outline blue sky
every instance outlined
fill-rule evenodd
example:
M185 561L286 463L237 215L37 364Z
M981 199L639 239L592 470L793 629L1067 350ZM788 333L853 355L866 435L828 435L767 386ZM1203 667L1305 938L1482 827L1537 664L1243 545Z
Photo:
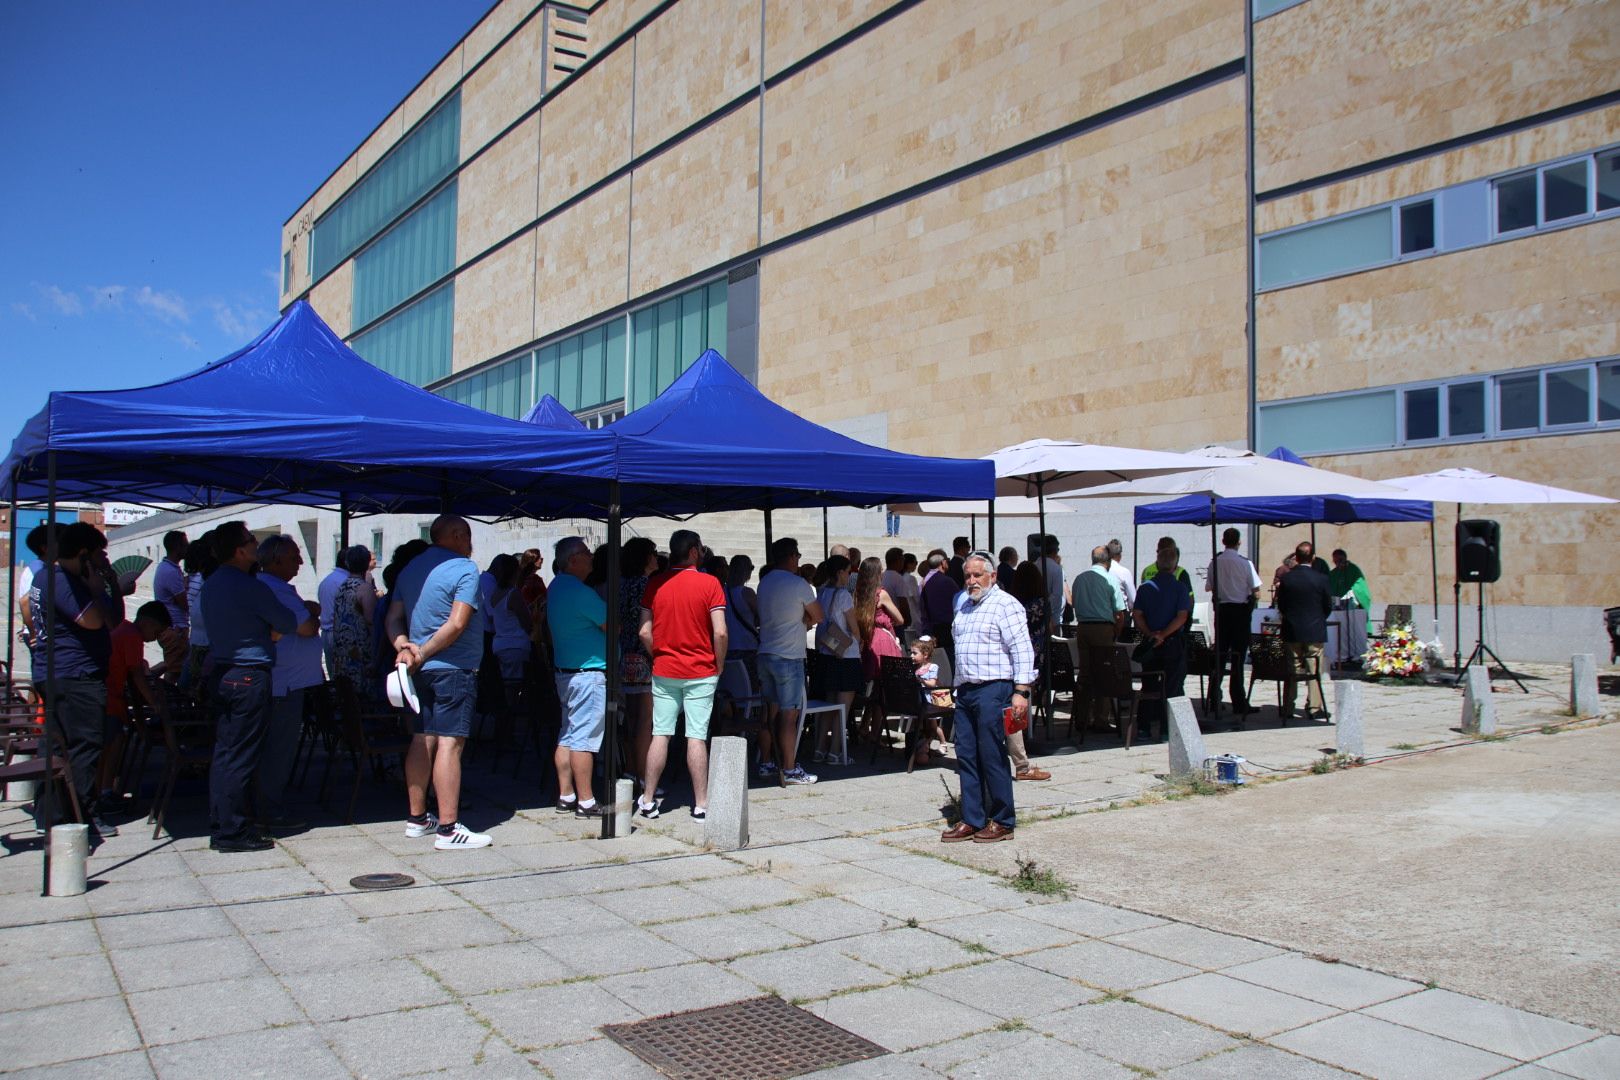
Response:
M95 389L152 383L192 370L235 349L273 321L277 308L280 227L301 203L490 6L490 0L212 0L205 2L88 3L83 0L10 0L0 4L0 140L5 150L0 182L0 446L6 446L52 390Z

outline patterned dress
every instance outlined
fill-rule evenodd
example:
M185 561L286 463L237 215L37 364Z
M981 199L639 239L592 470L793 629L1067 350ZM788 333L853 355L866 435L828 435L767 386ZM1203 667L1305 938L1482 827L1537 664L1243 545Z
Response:
M351 576L339 585L333 616L333 655L336 669L332 674L334 678L340 675L349 677L361 699L372 697L374 655L372 628L364 613L360 600L360 589L371 587L363 577Z

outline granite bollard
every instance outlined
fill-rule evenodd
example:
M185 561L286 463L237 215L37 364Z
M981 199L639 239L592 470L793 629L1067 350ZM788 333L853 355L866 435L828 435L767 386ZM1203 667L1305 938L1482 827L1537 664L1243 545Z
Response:
M1193 704L1189 698L1183 696L1170 699L1168 703L1168 733L1169 773L1174 776L1182 776L1202 771L1207 756Z
M1466 734L1493 735L1496 731L1496 716L1488 671L1481 664L1468 667L1465 678L1461 728Z
M1600 711L1598 699L1598 684L1595 657L1591 654L1574 654L1572 658L1570 704L1572 714L1577 717L1597 716Z
M713 737L710 744L709 797L705 827L705 841L718 850L731 850L746 847L749 839L748 804L747 741L740 736Z
M1340 754L1360 758L1365 756L1363 719L1364 715L1364 687L1361 682L1353 680L1340 680L1333 683L1335 696L1333 716L1336 726L1336 751Z

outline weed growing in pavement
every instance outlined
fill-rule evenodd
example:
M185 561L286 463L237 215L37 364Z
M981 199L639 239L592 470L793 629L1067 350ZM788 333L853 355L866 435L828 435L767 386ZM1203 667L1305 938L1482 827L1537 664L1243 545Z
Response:
M1416 744L1401 742L1403 743L1396 743L1391 745L1391 749L1399 751L1409 751L1419 749Z
M996 1026L996 1030L1006 1032L1028 1030L1028 1025L1024 1020L1017 1018L1012 1018L1004 1020Z
M1006 881L1009 886L1019 891L1051 896L1067 896L1071 890L1071 886L1049 868L1039 866L1036 860L1028 859L1015 855L1017 870L1014 876Z
M1310 773L1320 775L1353 767L1361 763L1361 759L1353 755L1339 753L1335 753L1318 759L1310 765Z
M988 954L993 950L979 942L962 942L963 948L970 953L983 954Z
M1224 792L1227 787L1216 783L1200 773L1167 776L1162 787L1162 795L1166 800L1175 801L1198 795L1216 795Z
M1543 726L1539 729L1541 734L1548 735L1558 734L1564 730L1560 725L1548 724Z
M905 925L909 928L918 928L918 921L915 916L906 918Z

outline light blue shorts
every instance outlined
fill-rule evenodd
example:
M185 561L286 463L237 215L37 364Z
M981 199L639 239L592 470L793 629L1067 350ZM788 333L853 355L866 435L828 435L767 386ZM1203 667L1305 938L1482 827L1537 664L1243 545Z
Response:
M805 660L801 658L788 658L761 653L758 659L760 692L764 701L785 710L801 710L805 704L806 692Z
M575 673L558 673L555 677L558 695L563 707L563 723L558 745L569 750L594 753L599 751L604 736L606 691L605 671L583 671Z
M652 680L653 712L653 731L655 735L672 736L675 732L679 715L685 711L685 733L688 739L707 740L718 676L690 679L678 679L653 675Z

